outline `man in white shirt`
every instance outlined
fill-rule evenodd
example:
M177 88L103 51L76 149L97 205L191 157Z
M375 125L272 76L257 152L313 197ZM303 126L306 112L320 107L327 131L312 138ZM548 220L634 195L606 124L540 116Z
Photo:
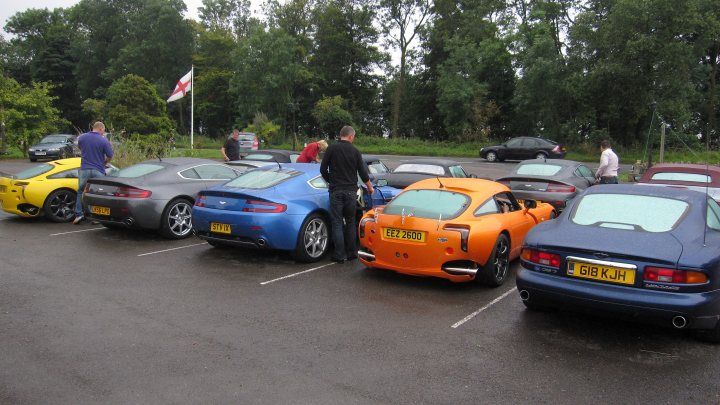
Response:
M600 165L595 174L596 179L596 183L603 184L618 184L618 177L617 177L619 165L619 161L617 156L611 148L610 142L606 140L603 140L600 145L601 152Z

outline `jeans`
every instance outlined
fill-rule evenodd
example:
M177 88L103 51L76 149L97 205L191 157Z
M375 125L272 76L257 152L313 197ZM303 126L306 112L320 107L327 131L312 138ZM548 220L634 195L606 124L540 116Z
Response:
M332 235L335 251L333 258L337 260L345 260L349 258L357 257L356 237L357 230L355 225L356 201L357 196L356 191L334 191L330 193L330 215L332 230Z
M607 177L601 177L599 181L599 184L618 184L618 178L615 176L609 176Z
M82 196L84 187L88 180L92 178L103 177L105 176L105 174L95 169L78 169L78 188L75 209L75 217L83 217Z

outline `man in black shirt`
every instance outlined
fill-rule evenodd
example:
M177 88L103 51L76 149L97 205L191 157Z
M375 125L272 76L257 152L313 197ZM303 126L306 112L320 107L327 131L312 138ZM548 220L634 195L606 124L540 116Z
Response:
M235 129L232 134L232 136L227 139L225 143L221 149L221 152L225 161L238 160L240 159L240 157L239 130Z
M330 203L330 213L333 239L335 250L331 260L342 263L347 260L357 259L356 235L357 231L355 223L356 202L358 186L357 181L358 174L367 187L368 193L372 194L374 190L370 181L367 168L358 149L352 145L355 135L355 130L350 126L344 126L340 132L340 140L327 148L323 157L320 167L321 176L329 183Z

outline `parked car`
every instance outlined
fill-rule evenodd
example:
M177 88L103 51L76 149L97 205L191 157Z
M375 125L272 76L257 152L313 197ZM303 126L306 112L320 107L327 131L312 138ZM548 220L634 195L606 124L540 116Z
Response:
M83 201L86 217L96 221L109 228L128 228L156 230L163 236L170 239L179 239L191 236L192 225L191 220L192 207L199 192L215 185L221 184L238 176L240 171L212 160L195 158L167 158L160 160L150 160L121 169L113 176L89 179L84 191Z
M689 164L661 163L654 165L645 171L638 181L641 184L690 189L706 193L717 201L720 201L720 167L713 165Z
M230 245L255 248L290 251L298 261L313 262L321 259L328 250L330 241L329 202L328 184L320 175L319 164L290 164L268 165L244 173L235 179L200 193L193 209L192 221L194 233L214 246L225 246ZM385 204L383 194L387 188L379 185L371 197L375 205Z
M550 203L558 212L563 210L569 201L594 183L595 179L593 171L584 164L576 161L557 159L532 159L519 162L508 175L496 179L496 181L508 186L518 199L532 199Z
M430 178L443 177L468 178L476 176L472 174L468 174L459 162L447 159L412 159L403 162L389 173L379 173L372 175L376 179L383 179L387 181L387 185L396 188L404 188L418 181Z
M439 182L435 179L428 179L417 182L408 187L385 206L368 211L360 221L359 230L360 247L358 253L361 262L368 267L386 269L409 275L440 277L456 282L476 280L490 286L500 286L508 277L510 261L518 257L526 233L538 223L554 218L555 214L551 205L528 200L523 204L519 203L507 187L489 180L466 178L447 178Z
M716 201L702 193L690 190L640 185L621 184L592 187L574 200L557 220L538 225L526 236L521 256L521 265L516 281L521 298L529 309L555 307L581 311L597 315L620 316L677 328L697 330L714 341L720 341L720 208Z
M0 177L0 201L3 211L23 217L33 217L44 216L52 222L68 222L73 219L78 185L78 171L81 162L81 158L68 158L40 164L20 172L13 176ZM108 174L113 174L118 169L110 165L106 170Z
M480 157L485 159L490 162L509 160L516 160L552 158L560 159L564 158L566 152L566 148L554 141L537 137L516 137L509 140L500 145L490 146L482 148L479 153Z
M380 158L376 156L363 154L362 157L368 168L368 173L372 176L376 174L390 173L390 170Z
M28 157L31 162L35 162L39 159L47 159L51 160L62 159L80 156L80 151L77 142L77 136L68 134L54 134L43 137L40 142L29 147L28 152Z
M241 160L246 160L264 161L284 163L295 163L301 152L276 149L264 149L251 152L244 156Z
M255 133L247 132L240 132L238 140L239 144L240 154L256 151L259 149L260 143L259 137Z

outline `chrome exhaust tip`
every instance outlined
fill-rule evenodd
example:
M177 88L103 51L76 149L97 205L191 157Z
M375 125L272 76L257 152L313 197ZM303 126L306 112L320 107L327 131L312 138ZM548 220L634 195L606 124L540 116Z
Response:
M368 261L374 261L376 257L375 256L374 254L362 250L358 250L357 255Z
M529 291L525 290L521 290L519 293L522 301L527 301L530 299L530 295Z
M123 220L124 225L128 226L129 227L133 226L134 222L135 221L131 218L130 218Z
M261 238L257 240L257 242L258 246L262 247L266 246L267 241L265 239Z
M683 316L678 315L672 318L672 322L673 326L677 329L682 329L686 327L688 325L687 318Z

